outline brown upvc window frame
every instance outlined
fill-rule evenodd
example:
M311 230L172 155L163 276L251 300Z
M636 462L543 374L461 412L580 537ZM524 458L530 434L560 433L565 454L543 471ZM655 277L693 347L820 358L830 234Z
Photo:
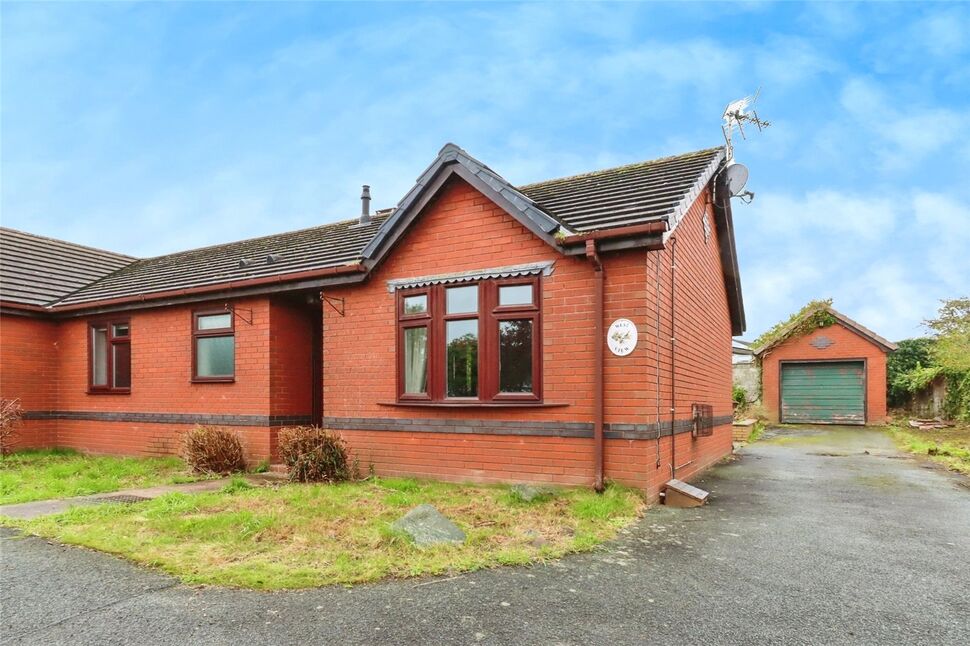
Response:
M519 277L438 284L397 290L396 297L397 338L397 400L401 403L484 405L495 404L539 404L543 403L542 384L542 342L541 281L539 276ZM447 322L478 319L478 352L477 397L447 397L446 357ZM530 320L532 328L532 388L530 392L500 392L500 326L503 321ZM427 329L427 384L425 393L405 393L405 335L407 329L422 327ZM446 302L448 288L478 286L478 306L476 311L448 314ZM499 306L499 287L527 285L532 286L532 303ZM406 298L426 294L427 310L420 313L405 313L404 304Z
M492 394L492 401L533 403L542 401L542 366L541 282L537 276L502 279L488 281L491 294L488 301L491 305L491 317L495 322L489 334L489 338L494 345L494 374L489 378L494 378L494 383L489 383L489 390ZM500 391L501 367L500 363L501 341L499 332L501 321L530 320L532 327L532 392L504 392ZM532 304L500 305L500 288L530 284L532 288Z
M130 319L126 317L121 318L100 319L89 321L87 326L88 348L88 394L103 394L120 395L131 394L131 332ZM105 352L105 384L95 384L95 349L94 338L95 330L105 328L106 345ZM115 386L116 358L115 348L119 346L128 346L128 386ZM119 325L127 328L127 335L116 335L116 329Z
M233 383L235 379L235 358L236 354L235 339L235 317L232 311L225 308L196 310L192 312L192 337L191 341L192 349L192 364L191 383ZM233 369L230 375L204 376L198 376L198 341L202 338L213 338L216 337L233 337ZM199 327L199 318L214 315L229 315L229 327L202 330Z
M434 390L434 372L432 368L435 356L433 340L434 336L432 331L434 318L432 309L433 301L430 287L424 287L399 291L397 297L397 370L398 396L399 401L427 402L432 401L431 394ZM405 362L405 342L407 329L426 329L426 338L425 393L406 393ZM405 299L417 296L424 296L426 300L426 308L424 312L414 313L406 313L405 308Z

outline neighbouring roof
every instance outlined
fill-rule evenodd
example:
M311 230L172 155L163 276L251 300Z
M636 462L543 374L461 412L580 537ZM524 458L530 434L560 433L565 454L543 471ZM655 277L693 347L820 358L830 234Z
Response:
M132 263L135 259L130 256L27 233L0 226L0 301L36 306L43 306L59 299Z
M197 288L212 285L340 267L359 260L361 250L373 237L386 215L375 215L369 224L360 225L358 220L345 221L284 233L202 248L140 260L57 302L58 307L156 292Z
M753 351L751 348L751 343L738 339L732 339L732 350L733 354L738 355L752 355Z
M694 200L716 171L724 157L723 146L690 153L522 186L518 188L544 211L558 219L575 232L588 232L643 224L668 218L678 219Z
M808 318L823 310L832 315L836 321L881 348L888 353L897 349L897 345L893 343L828 305L822 305L803 312L801 316L789 322L772 341L757 347L752 347L755 356L760 356L770 349L779 345L790 339L802 335L797 333L800 325Z
M104 256L81 263L85 271L70 267L71 281L58 278L64 289L42 289L45 282L39 277L17 283L25 293L10 291L10 301L57 308L83 309L102 304L181 297L185 294L237 289L257 283L303 281L313 274L322 285L333 278L320 278L329 272L357 272L360 277L380 262L443 185L455 175L468 182L546 242L567 253L584 253L583 242L568 237L659 222L661 232L672 230L724 162L724 148L715 148L517 187L454 144L447 144L395 208L379 213L365 226L353 220L139 260L93 249L87 252ZM735 334L744 327L729 205L718 222L721 251ZM87 248L17 232L35 251L61 245L75 249ZM19 256L10 256L17 275L27 276ZM649 234L659 241L660 233Z

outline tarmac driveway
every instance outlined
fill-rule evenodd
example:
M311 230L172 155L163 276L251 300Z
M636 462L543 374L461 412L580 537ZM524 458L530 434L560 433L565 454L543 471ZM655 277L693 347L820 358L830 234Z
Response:
M104 554L59 546L4 530L2 538L0 639L7 643L56 644L332 643L337 644L539 643L544 644L762 644L970 644L970 489L966 480L900 455L880 432L862 429L782 430L741 451L739 460L715 469L697 483L713 491L709 507L690 510L656 508L608 549L533 568L498 569L451 578L412 580L351 588L329 588L287 593L261 593L215 589L193 589Z

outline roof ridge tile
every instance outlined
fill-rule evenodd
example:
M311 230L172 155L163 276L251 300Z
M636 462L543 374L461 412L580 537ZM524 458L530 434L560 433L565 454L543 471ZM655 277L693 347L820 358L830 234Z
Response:
M658 158L640 161L607 168L533 182L517 186L518 190L529 189L541 186L602 175L609 173L670 162L676 159L685 159L722 150L724 146L716 146L710 148Z

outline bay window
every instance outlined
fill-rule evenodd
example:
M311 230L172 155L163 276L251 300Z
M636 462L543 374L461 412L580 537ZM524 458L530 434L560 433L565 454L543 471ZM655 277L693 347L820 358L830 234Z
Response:
M514 402L528 403L541 401L540 307L539 280L533 276L505 279L489 279L453 284L440 284L404 289L397 291L398 333L398 399L403 402L479 403Z
M126 319L89 323L89 392L123 394L130 392L131 376L130 323Z

